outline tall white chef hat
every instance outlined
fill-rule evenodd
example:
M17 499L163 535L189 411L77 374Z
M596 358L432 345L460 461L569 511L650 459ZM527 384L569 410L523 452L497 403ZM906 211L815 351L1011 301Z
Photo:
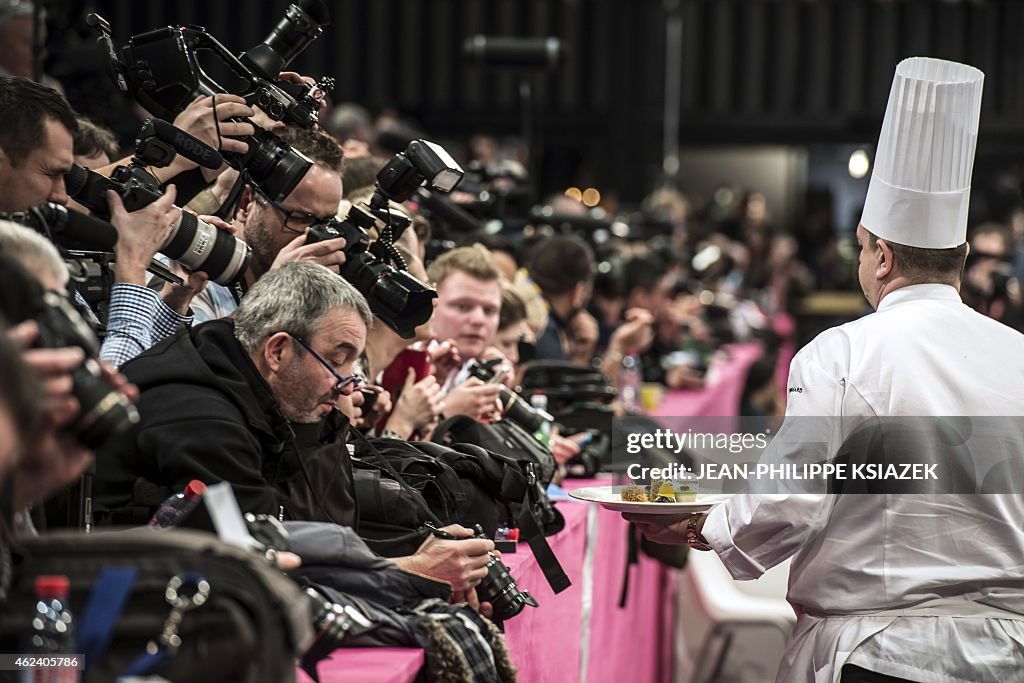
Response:
M903 60L897 66L877 147L874 167L860 223L870 232L889 241L908 246L937 249L955 247L965 242L970 189L979 122L984 75L978 68L938 59L916 57Z

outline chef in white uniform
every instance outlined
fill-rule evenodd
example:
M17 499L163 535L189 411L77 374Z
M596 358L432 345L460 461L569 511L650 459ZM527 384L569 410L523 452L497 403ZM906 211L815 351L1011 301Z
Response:
M813 683L897 681L974 683L1024 681L1024 496L1006 494L1022 482L991 470L977 472L987 494L740 494L705 514L682 519L629 515L651 539L715 550L736 579L753 579L792 556L788 599L799 616L776 680ZM817 415L835 436L825 438L831 454L858 421L906 416L1024 416L1024 335L973 311L959 300L959 280L966 254L967 212L984 74L973 67L935 59L911 58L898 64L878 145L875 164L857 237L861 249L858 279L875 313L822 333L795 356L790 373L786 424ZM1006 459L1004 472L1024 472L1024 442L1016 419L984 422L1008 427L987 451L988 461ZM958 431L968 433L984 421L960 417Z

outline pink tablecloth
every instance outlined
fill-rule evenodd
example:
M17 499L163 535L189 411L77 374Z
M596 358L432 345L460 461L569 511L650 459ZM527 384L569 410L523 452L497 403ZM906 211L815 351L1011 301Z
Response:
M662 417L677 416L689 417L694 416L712 417L737 415L747 373L750 367L763 353L761 345L757 343L731 344L724 354L715 357L708 373L709 385L700 390L678 390L666 392L655 414Z
M318 667L320 683L348 683L357 681L361 683L411 683L416 677L424 662L425 655L423 649L413 648L348 648L335 651L328 659L321 662ZM312 683L312 679L300 670L297 676L297 683Z
M552 595L528 548L504 559L521 587L529 590L540 600L540 609L528 610L506 623L506 639L514 665L520 668L519 683L549 683L580 680L581 667L586 665L586 680L595 683L618 680L653 683L671 680L673 612L676 573L642 554L637 565L632 566L629 596L624 608L618 606L627 551L627 524L618 513L569 501L558 503L567 521L566 530L548 540L574 585L557 596ZM572 480L568 488L611 483L609 478L598 480Z

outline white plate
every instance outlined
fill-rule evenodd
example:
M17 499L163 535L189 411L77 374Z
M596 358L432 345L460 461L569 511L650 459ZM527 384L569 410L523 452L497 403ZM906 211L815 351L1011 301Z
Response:
M731 494L697 494L696 500L689 502L663 503L622 501L620 493L622 486L597 486L580 488L568 492L570 496L579 500L599 503L605 508L613 511L655 515L682 514L705 512L731 497Z

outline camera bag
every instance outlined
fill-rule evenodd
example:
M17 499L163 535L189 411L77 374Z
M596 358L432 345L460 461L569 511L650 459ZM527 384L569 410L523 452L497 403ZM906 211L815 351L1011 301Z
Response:
M443 421L434 431L433 441L457 448L476 447L502 458L504 462L516 463L528 482L527 495L514 502L512 512L522 528L522 506L528 507L544 535L552 535L564 528L564 519L547 496L547 487L554 475L557 465L548 449L524 429L511 420L483 423L465 415L457 415Z
M352 460L354 485L359 513L357 530L370 547L385 556L398 556L414 553L426 538L425 524L437 520L443 525L458 523L469 528L478 523L491 538L498 526L507 516L493 486L484 486L481 478L460 464L458 471L451 466L462 457L435 450L427 453L421 446L434 444L411 443L395 439L373 439L372 445L357 442L356 455Z
M207 601L185 612L176 630L182 641L179 649L156 664L150 672L172 682L190 683L294 681L297 655L309 644L312 634L310 606L300 587L258 555L224 543L212 534L177 529L157 532L147 528L88 534L66 531L22 539L18 551L23 554L11 592L0 619L0 652L19 652L25 649L22 641L29 629L36 602L34 580L39 575L65 575L70 581L70 604L78 651L86 653L87 669L82 681L113 681L146 654L147 642L158 641L172 610L165 593L173 577L200 577L210 585ZM134 574L134 581L121 581L123 607L119 613L102 612L118 602L100 588L91 596L98 579L112 572ZM103 632L95 632L100 621L110 624Z

